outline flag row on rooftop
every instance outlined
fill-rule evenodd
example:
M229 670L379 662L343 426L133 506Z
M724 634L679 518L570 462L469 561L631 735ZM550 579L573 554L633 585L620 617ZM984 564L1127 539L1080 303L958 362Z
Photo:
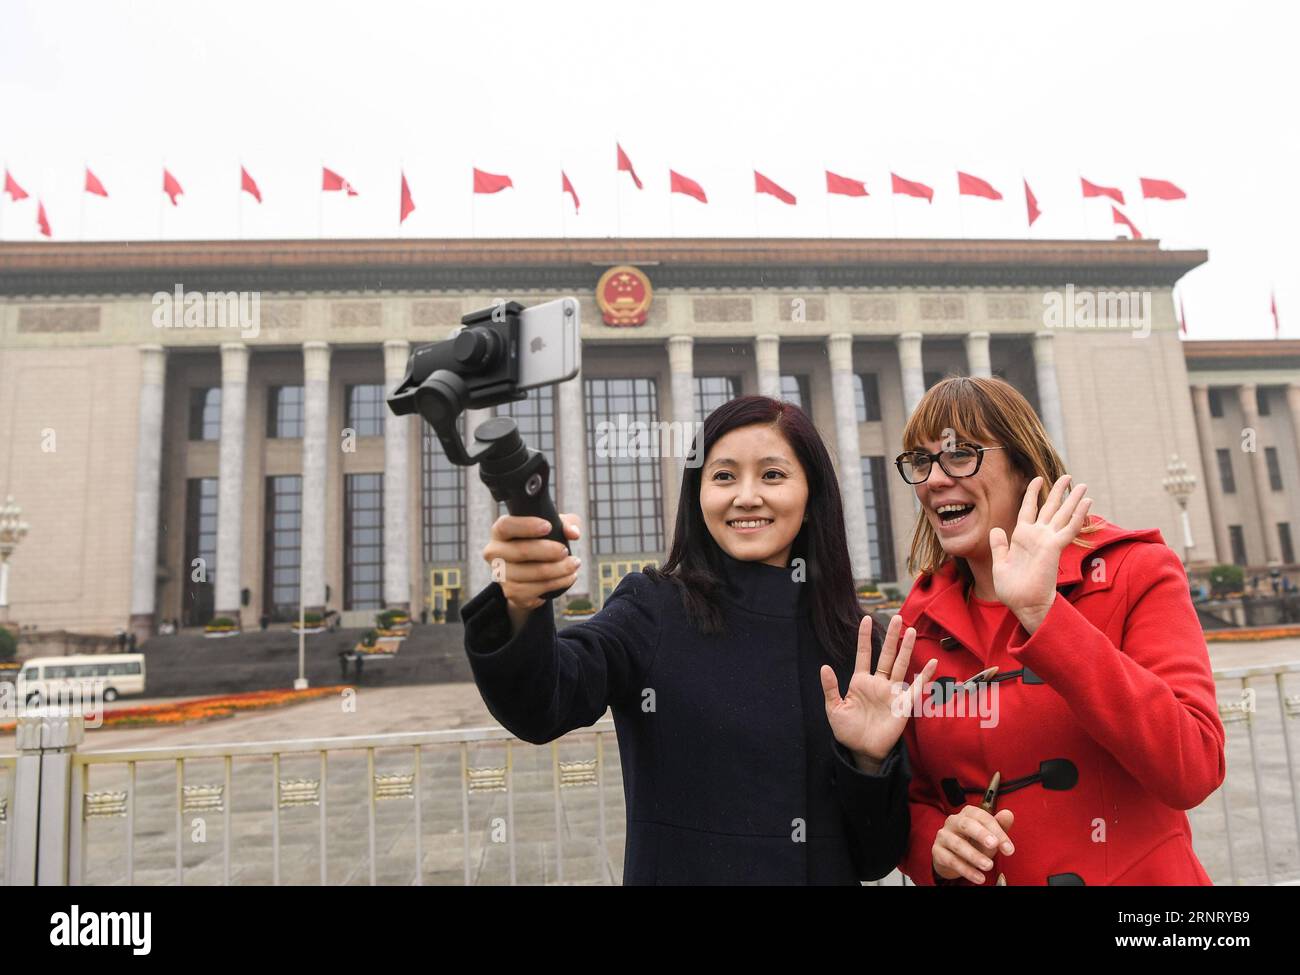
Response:
M1100 185L1080 176L1082 196L1111 199L1112 223L1126 228L1134 239L1141 239L1141 232L1119 207L1126 204L1125 194L1120 187ZM1003 195L991 182L966 172L956 171L956 195L998 202L1004 201ZM869 197L866 181L826 170L825 193L847 197ZM1139 189L1142 199L1179 200L1187 198L1183 190L1169 180L1139 177ZM931 185L890 172L890 193L933 202L937 190ZM514 187L510 176L472 168L472 194L494 194ZM703 184L675 170L668 169L668 192L683 195L707 205L709 201ZM754 169L754 193L769 196L788 206L797 206L797 197L767 175ZM338 192L350 197L361 196L360 191L341 174L322 165L320 193ZM179 178L164 165L161 189L173 207L179 206L185 192ZM413 193L404 171L400 172L399 226L416 208ZM622 145L616 145L616 170L626 173L636 190L646 189ZM239 190L260 205L263 201L262 189L251 173L241 164ZM1030 228L1043 213L1027 180L1022 180L1026 223ZM87 165L82 192L108 199L109 189ZM30 197L6 166L3 191L13 203ZM577 188L562 169L560 192L570 197L575 215L581 210ZM36 222L42 236L53 237L53 232L42 200L36 200Z

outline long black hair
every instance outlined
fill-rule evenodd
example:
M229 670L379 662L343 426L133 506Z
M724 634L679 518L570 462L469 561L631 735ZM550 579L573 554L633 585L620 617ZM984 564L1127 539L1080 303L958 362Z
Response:
M711 412L692 446L697 462L684 467L673 542L662 569L645 569L647 576L670 579L680 591L687 615L702 634L719 634L725 626L717 597L724 586L723 552L707 527L700 504L704 461L713 445L724 435L743 426L765 423L776 428L792 447L808 478L807 518L793 542L790 556L804 559L806 592L816 637L831 658L842 661L855 656L858 630L864 614L857 600L846 538L845 522L838 482L826 445L808 416L796 405L767 397L754 395L734 398ZM878 645L880 637L873 629L873 644Z

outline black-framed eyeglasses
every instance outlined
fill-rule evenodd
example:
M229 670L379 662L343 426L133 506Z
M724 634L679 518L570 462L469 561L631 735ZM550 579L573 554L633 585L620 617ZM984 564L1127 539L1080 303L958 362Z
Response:
M954 478L971 477L979 471L985 451L1005 449L1002 445L982 446L972 443L959 443L953 449L934 453L923 451L905 451L894 460L900 474L908 484L924 483L930 475L936 460L947 475Z

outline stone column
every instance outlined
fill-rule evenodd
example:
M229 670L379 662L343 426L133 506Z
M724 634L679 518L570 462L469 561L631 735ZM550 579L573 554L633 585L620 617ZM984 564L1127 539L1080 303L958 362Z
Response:
M558 385L559 454L556 459L560 469L551 475L559 512L579 515L582 533L578 540L570 542L572 553L582 561L576 582L567 595L573 597L584 596L590 598L592 593L591 534L590 509L588 504L587 455L584 379L581 370L573 379Z
M918 332L901 333L897 338L905 412L904 423L908 420L925 393L922 350L922 335Z
M1293 382L1288 384L1286 392L1297 456L1300 456L1300 383Z
M162 345L140 346L141 369L136 463L130 628L140 642L156 633L156 590L160 512L161 464L166 357Z
M678 335L668 338L668 347L671 382L672 412L673 422L678 425L685 443L678 445L682 450L674 459L675 481L680 484L685 464L685 452L689 450L691 437L695 429L695 379L693 369L693 338L687 335Z
M843 502L848 548L855 582L859 583L871 578L871 568L861 465L861 457L854 385L857 381L853 367L853 336L844 332L829 335L827 342L830 365L840 483Z
M239 620L241 616L241 578L245 434L249 350L243 343L225 343L221 347L222 369L221 428L219 448L219 478L215 600L215 614Z
M1033 337L1033 355L1035 364L1039 403L1046 432L1064 462L1066 458L1066 432L1054 354L1054 333L1047 331L1036 333Z
M326 567L326 503L327 489L329 381L331 354L329 344L319 341L308 341L303 344L304 368L304 431L302 447L302 488L300 582L305 610L311 612L323 612L326 607L325 587Z
M968 375L972 377L992 378L990 346L990 334L986 331L969 332L965 340L966 352L968 363Z
M477 467L466 468L468 590L462 601L462 605L492 582L491 566L483 559L482 552L490 539L492 526L497 517L498 504L487 487L482 483ZM473 433L479 426L494 416L494 409L488 408L465 410L465 441L468 449L472 449L475 443Z
M1206 482L1205 487L1212 526L1215 550L1212 554L1216 563L1231 562L1231 547L1223 505L1223 495L1218 463L1213 439L1207 385L1193 385L1192 395L1199 445Z
M1239 403L1243 418L1243 427L1255 430L1255 449L1249 452L1251 475L1259 527L1263 538L1266 562L1271 563L1280 561L1276 530L1269 520L1269 487L1267 466L1261 441L1257 399L1257 387L1254 383L1241 385L1238 390Z
M773 398L781 398L781 382L779 352L780 336L773 334L765 334L754 337L759 394Z
M409 436L411 417L394 415L385 405L384 422L385 467L383 496L384 516L384 576L383 595L386 608L410 612L411 598L409 541L418 527L409 523ZM404 378L410 353L409 341L392 339L384 341L385 390L393 390Z

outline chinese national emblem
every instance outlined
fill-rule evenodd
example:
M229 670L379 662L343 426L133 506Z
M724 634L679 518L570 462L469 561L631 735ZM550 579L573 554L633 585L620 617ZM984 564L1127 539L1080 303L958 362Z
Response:
M642 271L634 267L625 265L610 268L601 276L596 289L597 302L606 324L612 326L637 326L645 324L652 298L652 291L649 279Z

